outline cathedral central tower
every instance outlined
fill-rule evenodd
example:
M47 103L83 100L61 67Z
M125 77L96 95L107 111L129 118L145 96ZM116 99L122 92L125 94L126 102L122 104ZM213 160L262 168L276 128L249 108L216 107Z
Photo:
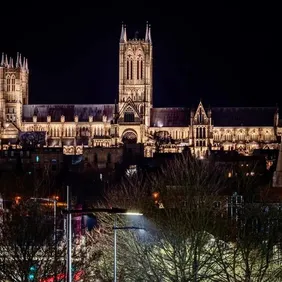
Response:
M151 29L148 22L146 26L145 39L139 39L136 32L135 38L127 40L127 35L126 26L122 25L120 40L119 59L119 113L124 116L124 121L130 122L134 122L134 117L138 116L144 125L150 127L150 111L153 105L152 98L152 48Z

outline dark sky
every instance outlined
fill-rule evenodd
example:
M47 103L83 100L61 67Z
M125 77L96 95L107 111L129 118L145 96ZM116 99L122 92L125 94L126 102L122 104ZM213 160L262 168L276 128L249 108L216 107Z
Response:
M24 5L17 5L12 1L5 1L12 3L10 7L1 5L1 23L0 50L15 56L17 51L28 57L30 70L30 103L113 103L118 93L118 53L121 22L127 23L129 37L133 37L136 30L143 36L147 19L151 23L154 55L154 106L188 106L195 105L201 97L205 105L232 106L272 106L278 103L282 106L281 89L281 65L282 61L281 26L281 17L279 8L264 2L264 7L256 4L233 5L227 1L227 5L216 1L202 2L198 4L188 4L199 1L167 1L168 5L163 1L74 1L74 3L61 1L24 1Z

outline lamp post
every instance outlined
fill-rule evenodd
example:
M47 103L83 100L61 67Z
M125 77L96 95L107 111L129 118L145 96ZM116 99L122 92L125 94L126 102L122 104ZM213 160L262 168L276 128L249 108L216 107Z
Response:
M144 230L144 228L132 226L118 227L117 226L117 218L115 215L113 230L114 228L114 282L117 282L117 230L121 229L122 230ZM129 215L140 216L144 215L142 213L134 212L126 212L122 213L116 213L116 215Z
M37 200L45 202L52 202L53 204L53 230L54 248L54 282L57 282L57 207L58 197L56 196L53 198L29 198L32 200L38 201Z
M68 204L67 209L62 210L62 214L67 216L67 243L68 241L67 248L67 269L71 271L72 265L72 257L71 252L72 244L71 223L71 214L80 214L99 213L117 214L138 215L143 215L135 212L131 212L126 209L116 208L101 208L83 209L77 210L79 209L73 209L72 211L70 204L70 196L69 187L67 187ZM72 279L71 272L67 271L67 282L72 282ZM116 227L116 229L142 229L144 228L131 227L125 228L127 227L121 228L123 227ZM115 249L114 247L115 253L115 278L116 276L116 236L115 239Z
M67 282L72 282L72 247L71 249L72 243L72 214L70 213L71 207L71 199L70 188L71 187L67 186L67 212L68 210L67 217L67 225L66 223L67 231L67 254Z

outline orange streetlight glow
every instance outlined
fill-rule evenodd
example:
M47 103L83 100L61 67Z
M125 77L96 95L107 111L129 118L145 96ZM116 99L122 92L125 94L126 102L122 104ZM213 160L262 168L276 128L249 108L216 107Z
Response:
M158 192L154 192L153 194L153 198L156 199L159 197L159 193Z
M16 196L15 199L15 203L18 205L21 199L21 197L20 196Z
M54 200L58 201L59 200L59 196L55 195L53 197Z

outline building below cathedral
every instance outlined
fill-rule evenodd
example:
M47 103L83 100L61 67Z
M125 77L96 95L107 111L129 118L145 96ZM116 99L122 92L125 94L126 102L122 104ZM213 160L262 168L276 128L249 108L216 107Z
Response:
M29 75L28 60L18 55L15 63L3 53L0 65L0 146L1 150L6 150L10 147L17 148L28 146L62 147L64 154L81 155L86 147L120 147L124 144L143 144L145 157L152 157L155 152L181 152L185 148L189 147L192 154L199 158L204 158L210 150L236 150L243 154L250 155L254 149L277 149L282 129L279 122L278 107L224 107L206 108L201 101L197 108L153 108L153 49L150 25L146 24L145 39L136 38L127 39L126 25L122 26L119 46L119 87L118 100L113 104L98 105L94 104L80 105L30 105L28 87Z

